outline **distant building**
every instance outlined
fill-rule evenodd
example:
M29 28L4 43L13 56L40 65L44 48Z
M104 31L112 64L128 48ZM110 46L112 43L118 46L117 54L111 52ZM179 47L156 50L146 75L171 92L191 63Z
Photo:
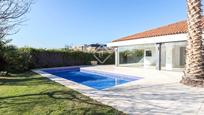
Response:
M76 46L71 46L73 47L69 48L75 51L84 51L84 45L74 45Z
M75 51L91 52L95 52L96 50L100 50L105 49L103 50L107 49L111 49L107 47L106 44L101 44L95 43L97 44L91 44L87 45L89 44L79 45L72 46L72 48L71 49Z

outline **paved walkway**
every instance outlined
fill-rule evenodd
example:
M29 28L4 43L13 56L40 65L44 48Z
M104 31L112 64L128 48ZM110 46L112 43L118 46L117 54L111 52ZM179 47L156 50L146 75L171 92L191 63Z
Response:
M134 75L139 77L143 77L143 79L129 83L102 91L96 90L70 81L65 79L50 75L41 71L35 71L45 76L49 78L66 86L74 89L100 102L114 107L129 114L136 115L177 115L204 115L204 88L196 88L185 86L179 83L183 72L158 71L151 69L143 69L122 67L106 66L93 66L91 67L82 67L82 69L89 70L101 71L115 73Z

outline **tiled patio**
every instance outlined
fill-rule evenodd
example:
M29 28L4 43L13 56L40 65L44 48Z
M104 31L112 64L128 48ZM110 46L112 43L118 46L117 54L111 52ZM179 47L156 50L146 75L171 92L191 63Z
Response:
M204 88L196 88L185 86L179 83L183 72L158 71L153 69L132 68L124 67L115 67L111 65L106 66L99 66L81 67L82 69L89 70L101 71L113 73L117 73L137 76L139 77L143 77L143 79L125 84L120 86L118 86L102 91L96 90L58 77L48 74L41 72L43 71L35 70L35 72L39 73L47 77L68 87L78 91L100 102L114 107L129 114L138 115L164 115L168 114L170 115L174 114L178 115L182 114L183 115L204 115Z

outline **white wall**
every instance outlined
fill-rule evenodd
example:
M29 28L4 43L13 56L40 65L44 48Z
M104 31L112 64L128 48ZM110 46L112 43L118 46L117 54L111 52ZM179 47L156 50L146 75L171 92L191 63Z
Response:
M173 58L172 56L173 60L173 66L174 68L178 68L180 65L180 46L174 46L173 53Z
M173 66L173 45L169 44L165 44L166 46L166 70L172 70Z
M174 68L178 68L180 67L180 63L181 59L180 60L181 56L180 58L181 55L180 52L181 54L180 49L181 47L185 47L186 44L183 42L178 43L180 42L176 43L167 43L165 44L166 48L166 70L172 70ZM183 52L182 54L184 54Z
M144 51L144 65L145 67L155 65L156 63L156 51L155 47L150 47L152 48L146 48ZM146 51L151 51L152 52L152 56L151 57L147 57L146 55Z

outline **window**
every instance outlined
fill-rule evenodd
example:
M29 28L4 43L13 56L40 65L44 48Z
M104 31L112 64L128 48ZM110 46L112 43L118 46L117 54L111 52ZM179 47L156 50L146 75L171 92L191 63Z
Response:
M146 50L146 55L147 57L151 57L152 55L152 53L149 49L147 52Z
M144 56L144 50L140 49L139 49L135 46L127 46L125 47L119 47L119 64L131 64L142 63L142 60Z

